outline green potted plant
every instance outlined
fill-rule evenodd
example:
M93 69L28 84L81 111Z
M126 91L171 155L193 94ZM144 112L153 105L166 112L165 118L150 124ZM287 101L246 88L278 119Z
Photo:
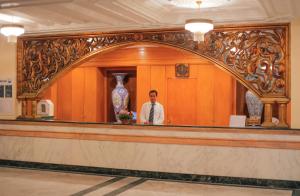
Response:
M131 124L133 117L133 113L131 112L126 111L128 110L121 110L118 114L119 119L121 120L122 124Z

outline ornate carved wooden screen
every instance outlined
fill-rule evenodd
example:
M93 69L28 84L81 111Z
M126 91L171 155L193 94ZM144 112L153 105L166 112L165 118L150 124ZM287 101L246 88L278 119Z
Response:
M191 33L181 29L169 30L151 30L140 32L123 32L88 34L67 35L53 36L21 37L18 41L18 99L35 99L43 89L44 89L56 78L65 71L72 68L98 53L102 51L123 45L141 42L149 42L167 45L183 49L192 52L210 60L224 69L228 71L238 80L258 95L267 103L277 101L287 103L289 96L289 24L273 24L272 25L254 26L248 26L222 27L216 29L206 34L204 43L198 43L194 41Z

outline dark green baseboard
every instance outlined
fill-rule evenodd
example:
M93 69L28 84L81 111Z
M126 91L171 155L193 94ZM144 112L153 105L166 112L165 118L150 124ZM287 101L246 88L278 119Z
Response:
M272 189L284 189L293 190L300 189L300 181L280 180L268 179L246 178L236 177L218 176L191 174L174 173L160 172L150 171L134 170L120 169L97 167L82 166L72 165L56 164L35 162L19 161L11 160L6 160L0 159L0 167L11 167L33 169L67 172L82 173L87 174L100 175L123 176L131 176L135 177L148 178L158 180L168 180L189 182L209 184L225 185L234 186L239 186L254 187Z

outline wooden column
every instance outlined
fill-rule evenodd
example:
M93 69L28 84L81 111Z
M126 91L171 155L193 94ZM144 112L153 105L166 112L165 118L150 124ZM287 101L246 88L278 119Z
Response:
M37 100L32 100L31 103L31 116L32 118L36 118L37 114Z
M30 119L35 118L37 118L37 104L38 100L36 99L23 99L21 102L22 106L21 117L24 118Z
M287 99L283 99L285 100L281 100L277 101L279 109L279 124L276 126L280 127L287 128L288 126L286 118L287 108L287 103L290 101Z
M272 105L274 104L274 100L270 99L262 99L262 101L264 104L264 122L262 124L263 127L275 127L275 125L272 121Z
M22 102L22 113L21 117L24 118L27 116L27 101L26 100L22 100L21 104Z

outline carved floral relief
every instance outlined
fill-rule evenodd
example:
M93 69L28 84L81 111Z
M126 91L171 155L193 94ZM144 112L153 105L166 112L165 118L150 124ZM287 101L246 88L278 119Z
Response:
M169 30L138 32L126 32L89 35L80 34L75 36L70 35L37 37L23 37L19 39L21 48L18 53L18 97L34 97L58 74L75 63L87 57L104 49L120 45L138 42L150 42L173 46L184 49L208 58L228 70L263 97L287 97L288 79L288 24L283 25L273 25L261 27L251 27L219 28L205 35L205 42L199 43L195 42L191 33L183 30Z

